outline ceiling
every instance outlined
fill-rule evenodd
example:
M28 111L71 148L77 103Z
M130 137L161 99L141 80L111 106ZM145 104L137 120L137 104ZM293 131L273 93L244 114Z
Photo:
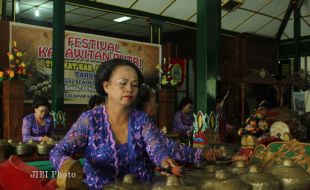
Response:
M244 0L240 7L230 12L226 11L222 9L221 15L222 19L222 29L240 33L248 33L275 38L289 4L289 0ZM139 15L128 21L121 23L114 22L113 19L118 18L124 14L101 9L100 6L91 7L86 7L87 0L81 1L84 5L77 4L69 0L66 4L65 24L69 26L115 33L139 37L145 37L149 36L149 19ZM182 30L190 26L194 26L197 21L197 0L97 0L88 2L99 6L102 2L105 5L111 5L114 7L120 7L120 11L126 8L133 12L145 12L149 15L160 15L156 18L172 18L178 21L182 21L189 24L182 25L173 23L173 20L165 23L162 19L163 33ZM19 19L47 22L51 23L53 19L53 1L47 0L20 0L19 9ZM301 9L301 36L310 36L310 0L304 0ZM280 39L289 39L293 38L293 12ZM12 0L7 1L7 15L10 16L12 8ZM34 12L37 6L40 12L40 17L35 17Z

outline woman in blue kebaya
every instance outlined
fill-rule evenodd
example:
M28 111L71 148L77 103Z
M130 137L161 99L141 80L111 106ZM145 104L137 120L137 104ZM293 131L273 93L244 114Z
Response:
M30 140L39 141L48 141L51 137L53 133L53 122L52 118L49 114L49 111L50 105L47 99L43 97L38 97L33 100L33 101L32 105L34 109L34 113L29 114L23 118L22 133L23 141L26 142Z
M166 168L169 167L175 167L175 163L163 141L159 137L160 133L157 127L147 115L143 112L131 108L136 98L140 86L143 82L143 77L139 69L132 63L128 61L119 59L113 59L100 65L97 71L96 76L95 85L97 93L102 96L106 96L106 103L91 110L84 112L73 125L63 140L60 141L50 153L50 159L56 170L59 170L63 163L69 160L71 155L82 150L85 158L84 170L86 177L85 182L89 189L101 189L107 184L121 178L128 173L135 174L138 180L151 181L153 172L152 164Z
M187 163L196 164L201 161L205 159L211 160L213 159L214 160L217 153L217 151L206 147L205 149L199 149L191 148L180 143L174 141L166 137L165 134L161 133L160 136L167 147L172 157L172 158L181 163ZM135 103L135 108L142 111L146 112L148 116L152 118L156 117L158 111L158 107L156 95L156 91L153 89L145 85L144 85L140 87L139 93L137 99Z
M194 118L193 116L192 107L192 100L189 98L186 97L182 99L178 106L178 108L173 120L173 132L178 133L181 139L185 140L192 135Z

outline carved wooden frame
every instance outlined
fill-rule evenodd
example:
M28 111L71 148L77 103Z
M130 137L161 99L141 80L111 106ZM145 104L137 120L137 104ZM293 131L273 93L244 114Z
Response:
M282 163L282 161L286 158L290 158L297 164L301 166L305 169L306 169L309 174L310 172L310 143L302 143L298 141L294 138L293 140L285 142L275 142L271 143L267 146L261 145L257 145L254 149L254 150L253 154L251 158L251 162L254 163L260 164L263 168L268 168L276 164Z

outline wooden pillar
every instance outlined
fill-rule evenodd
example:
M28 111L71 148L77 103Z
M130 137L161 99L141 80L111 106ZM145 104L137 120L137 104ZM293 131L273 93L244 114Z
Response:
M16 7L15 6L15 0L12 0L11 5L12 6L11 15L12 16L11 21L15 22L16 21L15 16L16 9L15 11Z
M245 83L243 82L241 82L241 123L245 122Z
M150 38L150 43L159 44L163 43L162 42L162 26L163 22L161 21L156 20L152 19L151 19L149 24Z
M53 3L53 51L52 60L53 64L52 67L52 108L54 119L54 127L58 126L55 131L56 133L60 132L61 133L65 131L64 124L65 119L64 108L64 66L65 58L64 60L65 38L65 2L61 0L54 0Z
M6 8L6 0L0 0L1 4L1 20L5 21L6 19L7 21Z
M158 123L160 128L163 128L165 125L168 133L172 132L172 128L173 118L175 114L176 110L175 111L176 97L176 89L172 88L167 88L159 90L159 102L158 100L159 106L159 112L158 116L159 118Z
M296 2L293 4L294 8L294 71L293 73L299 72L301 66L299 65L301 64L300 59L300 48L301 30L301 12L300 14L301 6L303 1L302 0L293 1Z
M196 89L196 111L200 111L210 113L215 107L216 98L217 90L217 79L219 56L220 33L221 23L221 1L215 0L198 0L197 3L197 44L197 62L195 75Z
M158 99L159 110L158 111L158 125L161 130L165 125L168 133L172 133L172 126L173 118L175 114L176 100L176 89L174 88L163 88L159 90ZM172 49L173 45L172 42L167 42L162 45L162 55L163 59L162 60L162 64L166 64L164 63L164 58L169 64L169 61L172 56ZM157 31L157 42L161 44L161 26L158 26ZM151 39L156 37L156 36L153 31L153 33L149 34L151 35ZM151 42L152 44L152 39Z
M24 82L20 80L14 80L10 81L3 81L3 107L4 133L4 139L11 139L19 141L23 140L22 139L22 122L24 115L24 91L25 93L24 86Z
M8 67L9 63L8 56L5 55L6 52L9 52L9 43L10 45L9 36L9 22L0 20L0 29L1 33L0 42L0 52L2 52L4 53L0 55L0 67L3 71L3 69ZM3 103L1 100L0 107L0 138L3 138L4 136L4 117L3 113L5 113ZM1 92L1 96L3 96L3 89L1 85L0 84Z

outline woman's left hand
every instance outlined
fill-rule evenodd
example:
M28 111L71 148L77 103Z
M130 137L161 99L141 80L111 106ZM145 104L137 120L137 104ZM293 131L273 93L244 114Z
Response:
M170 168L168 167L173 168L177 166L177 165L175 161L175 159L174 161L171 157L168 157L164 158L161 164L161 167L166 168Z

